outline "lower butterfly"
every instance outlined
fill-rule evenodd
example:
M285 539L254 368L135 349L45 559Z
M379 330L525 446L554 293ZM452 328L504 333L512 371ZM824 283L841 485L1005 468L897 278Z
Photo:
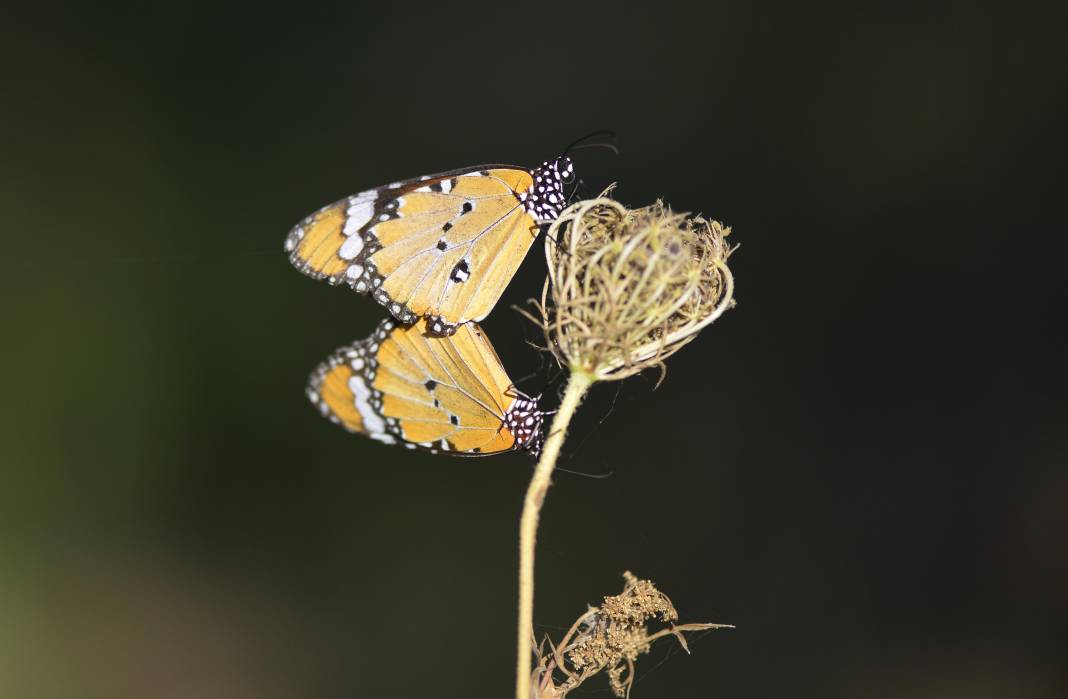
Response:
M543 442L543 415L535 400L516 392L489 340L476 324L463 325L448 337L427 336L425 319L405 327L387 318L370 337L338 350L312 373L307 389L308 397L322 414L349 431L367 435L381 442L461 456L486 455L511 450L527 450L537 455Z
M537 236L540 226L557 218L565 203L564 184L573 174L572 160L564 154L533 169L506 165L486 165L412 179L361 192L323 208L304 219L288 233L284 246L293 265L306 275L337 285L346 284L359 293L369 294L403 324L425 316L429 333L439 336L448 335L465 322L481 320L492 310Z

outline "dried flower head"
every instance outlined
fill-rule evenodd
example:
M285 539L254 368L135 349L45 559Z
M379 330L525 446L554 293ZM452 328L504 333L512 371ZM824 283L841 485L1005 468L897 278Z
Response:
M653 366L663 367L663 360L694 338L697 333L733 305L733 279L726 263L731 250L724 241L731 229L700 217L675 213L661 202L632 211L605 195L596 199L579 202L566 209L552 226L545 242L549 273L539 307L548 346L560 363L597 380L621 379Z
M679 616L670 599L649 581L639 579L629 572L624 572L625 584L622 594L605 597L601 607L592 607L575 622L559 644L548 653L544 649L540 652L538 696L560 698L593 675L605 670L614 694L620 698L628 696L634 679L634 664L639 655L648 652L653 641L671 634L689 653L683 632L719 628L734 628L724 624L675 624ZM654 633L648 632L647 623L653 620L657 620L669 626ZM559 685L553 682L553 672L558 672L565 677Z

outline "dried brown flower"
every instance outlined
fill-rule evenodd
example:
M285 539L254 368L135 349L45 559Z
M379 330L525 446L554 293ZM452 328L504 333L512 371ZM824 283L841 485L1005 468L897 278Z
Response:
M651 581L639 579L629 572L624 572L625 585L622 594L605 597L601 607L592 607L576 621L557 645L543 643L539 651L539 661L535 676L535 685L542 699L560 699L587 679L604 670L614 694L622 699L628 696L634 680L635 662L640 654L647 653L655 640L672 634L689 653L683 632L720 628L734 628L724 624L676 624L678 614L669 598L657 589ZM653 633L648 632L647 623L655 619L669 626ZM558 685L554 680L557 674L564 676Z
M574 372L586 372L594 381L625 378L652 366L664 367L662 361L694 338L697 333L733 305L733 279L726 262L731 250L724 241L731 228L697 216L675 213L661 202L631 211L607 196L572 204L553 224L545 241L549 273L538 307L548 346L560 363Z

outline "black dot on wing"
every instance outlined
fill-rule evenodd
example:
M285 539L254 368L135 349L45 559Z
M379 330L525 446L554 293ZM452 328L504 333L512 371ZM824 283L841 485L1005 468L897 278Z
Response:
M437 387L437 382L433 380L428 380L424 385L428 391L432 391Z
M439 240L436 246L438 250L445 251L447 248L447 244L445 240Z
M481 453L481 447L476 447L471 450L473 454L474 453Z
M455 415L450 415L450 420L451 424L456 425L460 424L459 423L458 417Z
M450 279L454 282L461 283L467 280L470 274L470 270L467 261L462 258L455 266L450 275Z
M463 205L462 204L462 209L461 213L464 214L468 213L473 210L473 206L471 202L465 201Z
M448 232L453 226L454 225L450 222L446 222L442 227L442 231L444 232Z

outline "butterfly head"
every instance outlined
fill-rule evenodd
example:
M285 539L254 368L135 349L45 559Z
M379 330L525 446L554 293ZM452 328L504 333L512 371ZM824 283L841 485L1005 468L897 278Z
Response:
M553 161L553 166L560 178L562 182L567 183L572 182L574 173L572 158L566 155L562 155Z
M543 426L544 414L539 408L537 397L531 399L521 395L516 398L505 416L505 423L515 440L515 448L529 451L537 458L540 454L541 448L544 442Z
M564 184L571 181L574 173L571 158L565 154L542 164L531 172L533 182L530 190L521 196L525 208L536 221L550 221L556 219L566 204L566 197L564 193Z

